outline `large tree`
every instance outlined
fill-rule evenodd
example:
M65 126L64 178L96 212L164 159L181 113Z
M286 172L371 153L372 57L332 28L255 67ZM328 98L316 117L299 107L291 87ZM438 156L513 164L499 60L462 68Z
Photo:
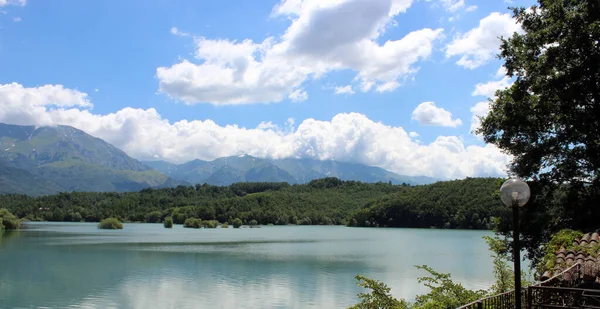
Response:
M482 124L478 132L483 135L486 142L494 144L514 157L510 168L513 173L530 181L534 195L532 202L525 208L523 216L524 242L532 258L540 257L539 245L560 228L567 227L590 230L600 227L600 132L600 0L539 0L538 4L529 8L511 8L514 16L524 31L502 39L499 58L504 60L507 75L514 78L514 82L510 87L496 92L496 98L490 102L490 112L482 120ZM502 230L508 235L509 227L507 220L503 220Z

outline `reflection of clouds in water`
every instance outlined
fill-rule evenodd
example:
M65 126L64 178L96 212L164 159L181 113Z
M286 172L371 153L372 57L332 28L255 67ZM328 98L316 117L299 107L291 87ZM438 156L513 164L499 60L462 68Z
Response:
M148 283L133 279L127 279L113 291L105 291L106 294L113 294L111 298L100 295L86 298L80 304L73 306L79 308L110 308L116 306L110 299L119 299L120 304L128 308L221 308L225 309L236 308L345 308L356 302L356 298L344 295L336 294L336 282L333 277L325 275L318 275L314 280L314 288L309 291L312 295L303 295L296 289L294 280L284 275L275 275L268 278L258 278L254 281L243 283L230 279L222 279L217 282L212 278L204 280L200 275L195 282L188 278L184 280L179 276L166 276Z
M111 233L98 232L94 224L67 225L73 232L63 233L44 232L44 237L23 237L11 242L11 254L0 255L0 265L15 265L9 268L0 268L0 305L36 307L40 305L62 307L72 306L90 308L345 308L357 302L356 294L364 290L357 286L354 276L360 274L386 283L395 297L413 300L414 296L429 291L416 280L427 273L412 266L425 264L442 273L452 273L452 278L468 287L480 288L489 286L493 277L491 273L492 262L481 232L399 229L355 229L335 227L280 227L240 230L187 230L180 227L167 231L160 225L128 225L128 230Z

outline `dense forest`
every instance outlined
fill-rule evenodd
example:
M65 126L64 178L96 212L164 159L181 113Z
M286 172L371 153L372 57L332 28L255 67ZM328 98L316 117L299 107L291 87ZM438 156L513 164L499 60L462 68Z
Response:
M300 185L290 185L286 183L238 183L226 186L201 185L159 189L145 189L138 192L113 193L77 192L38 197L30 197L23 195L0 195L0 208L6 208L20 218L35 221L78 221L97 222L110 216L126 222L162 222L165 217L172 217L175 224L183 224L188 217L232 223L235 218L240 218L245 225L254 219L260 224L338 225L369 226L463 228L487 229L492 219L504 210L495 194L499 187L499 180L495 178L471 178L420 186L394 185L387 183L363 183L355 181L343 181L336 178L322 178Z
M505 215L508 210L500 202L497 192L502 183L503 179L483 178L468 178L464 180L445 182L438 182L430 185L416 186L409 189L387 195L377 200L367 203L364 207L354 211L348 221L348 225L355 226L367 226L430 228L493 229L494 219Z

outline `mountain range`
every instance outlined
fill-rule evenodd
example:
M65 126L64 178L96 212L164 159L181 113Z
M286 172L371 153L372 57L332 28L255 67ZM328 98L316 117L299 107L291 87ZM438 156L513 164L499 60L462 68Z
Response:
M183 164L174 164L163 161L140 162L107 142L69 126L45 126L41 127L0 124L0 194L15 193L34 195L43 195L74 191L116 192L135 191L145 188L156 188L203 183L215 185L227 185L237 182L287 182L291 184L304 183L317 178L336 177L345 180L355 180L365 182L384 182L418 184L432 183L437 180L428 177L399 175L380 168L352 163L289 158L285 159L262 159L247 155L219 158L212 161L193 160Z
M126 155L123 151L100 139L87 134L80 130L66 126L41 127L0 124L0 193L20 193L34 195L42 195L68 191L134 191L150 187L154 188L175 186L182 183L163 174Z
M344 180L356 180L364 182L391 182L395 184L407 183L411 185L433 183L435 179L422 176L406 176L393 173L381 168L361 164L341 162L328 160L324 161L309 159L286 158L282 159L266 159L258 158L247 155L218 158L212 161L195 160L182 164L173 164L163 161L148 161L143 163L172 178L191 183L206 183L214 185L228 185L238 182L287 182L291 184L305 183L318 178L335 177Z

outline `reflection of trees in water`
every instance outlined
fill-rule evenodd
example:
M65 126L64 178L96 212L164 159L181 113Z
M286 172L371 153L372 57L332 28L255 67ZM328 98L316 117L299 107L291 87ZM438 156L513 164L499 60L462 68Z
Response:
M0 247L1 247L7 244L10 240L14 238L19 237L21 232L17 230L4 230L0 231Z

